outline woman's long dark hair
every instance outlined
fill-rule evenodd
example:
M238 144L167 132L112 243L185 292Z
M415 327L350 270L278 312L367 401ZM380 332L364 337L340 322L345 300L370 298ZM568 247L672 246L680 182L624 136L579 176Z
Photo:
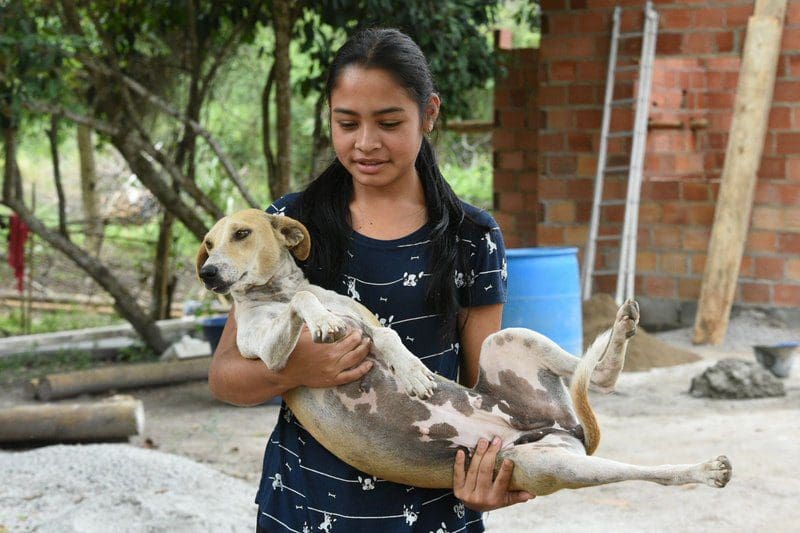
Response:
M431 277L426 296L426 304L443 318L443 334L450 342L456 329L457 312L460 308L454 276L456 270L468 272L468 247L458 245L458 233L465 220L465 213L459 200L440 172L434 151L428 139L424 137L415 165L424 190L428 219L431 226ZM340 278L352 231L349 208L353 193L352 177L337 158L305 190L297 217L308 227L312 237L312 251L305 267L307 274L312 281L330 289ZM326 87L326 94L328 102L343 70L352 65L383 70L391 74L417 103L421 118L435 88L429 66L423 53L412 39L399 31L391 29L368 29L360 32L347 41L337 53L329 69Z

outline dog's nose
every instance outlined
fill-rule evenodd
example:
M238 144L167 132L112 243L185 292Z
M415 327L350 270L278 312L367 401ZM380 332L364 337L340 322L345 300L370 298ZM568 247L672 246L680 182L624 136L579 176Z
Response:
M199 274L200 278L206 281L212 280L218 276L219 270L215 265L204 265L200 270Z

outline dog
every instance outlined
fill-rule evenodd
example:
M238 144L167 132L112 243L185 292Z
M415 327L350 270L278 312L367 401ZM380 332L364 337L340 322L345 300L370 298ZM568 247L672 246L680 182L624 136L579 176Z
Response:
M580 359L569 354L545 336L525 328L508 328L488 336L481 346L479 380L472 390L430 372L402 343L395 331L381 325L370 311L351 298L311 284L293 259L306 260L310 251L310 237L304 225L291 218L250 208L221 219L205 236L196 259L197 274L209 290L223 294L230 293L235 303L238 348L245 358L261 358L270 370L282 369L306 324L316 342L336 342L351 328L359 328L372 339L373 368L358 381L332 388L296 388L284 393L284 400L306 430L340 459L373 476L408 485L432 488L452 488L455 450L472 451L480 438L500 437L503 443L496 465L508 457L515 465L509 489L527 491L540 497L567 488L573 489L628 480L645 480L667 485L702 483L723 488L731 478L732 467L725 455L699 464L641 467L591 456L599 444L600 429L588 400L588 388L611 393L622 369L628 340L636 331L639 315L638 304L630 299L619 308L613 327L599 336ZM563 380L570 379L569 390Z

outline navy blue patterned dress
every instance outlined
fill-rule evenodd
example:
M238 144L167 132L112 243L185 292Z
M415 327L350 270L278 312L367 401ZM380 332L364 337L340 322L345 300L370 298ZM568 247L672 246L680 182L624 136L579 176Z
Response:
M266 447L261 481L256 501L259 507L258 525L267 531L324 532L432 532L436 533L479 532L484 530L480 514L466 508L454 495L452 490L415 488L375 478L347 465L324 448L304 429L284 403L276 426ZM430 369L450 379L457 379L461 349L458 342L445 342L438 332L440 320L425 304L425 289L430 275L429 238L430 227L426 225L408 236L390 241L376 240L354 232L348 252L348 260L338 285L329 288L357 300L374 312L379 321L397 332L408 349L423 360ZM459 235L459 244L470 248L470 272L454 272L454 281L461 292L470 291L470 306L504 303L506 290L506 266L503 239L497 224L489 214L470 205L462 204L470 217L491 230ZM293 193L280 199L268 208L269 213L292 216L299 194Z

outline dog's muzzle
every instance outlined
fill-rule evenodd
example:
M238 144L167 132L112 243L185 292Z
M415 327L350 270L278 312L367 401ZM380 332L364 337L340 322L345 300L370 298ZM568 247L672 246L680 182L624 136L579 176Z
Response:
M225 283L221 278L219 269L216 265L206 264L199 270L199 276L208 290L222 294L227 293L232 283Z

